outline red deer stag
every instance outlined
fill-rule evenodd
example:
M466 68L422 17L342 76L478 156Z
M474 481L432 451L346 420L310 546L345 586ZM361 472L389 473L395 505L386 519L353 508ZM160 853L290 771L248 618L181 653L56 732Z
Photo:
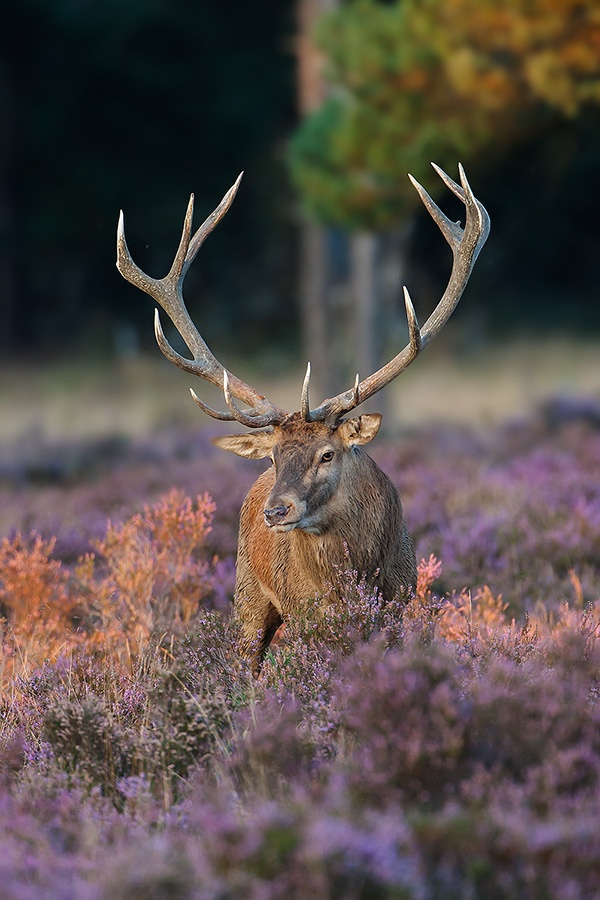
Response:
M193 194L190 199L180 242L171 270L163 279L152 279L133 263L124 235L123 213L119 219L117 268L124 278L152 297L168 315L194 358L184 358L172 348L162 330L158 308L155 312L155 334L160 349L172 363L222 389L228 412L212 410L191 390L192 398L211 417L266 431L218 437L214 443L243 457L270 458L273 464L253 485L241 509L235 600L242 627L241 650L258 673L265 652L277 628L304 600L326 592L335 601L334 572L351 567L387 600L410 593L416 582L416 562L411 538L404 522L401 500L393 484L361 447L375 438L381 423L381 414L346 415L396 378L440 331L458 303L489 230L489 215L474 195L460 166L460 185L434 165L445 185L466 205L465 229L445 216L420 184L410 178L425 206L453 251L453 264L448 286L433 313L420 329L408 291L403 289L409 329L409 343L398 355L377 371L347 390L311 409L309 398L310 365L303 383L300 412L287 413L227 370L216 359L191 320L182 297L183 280L202 243L229 209L239 185L241 176L192 237Z

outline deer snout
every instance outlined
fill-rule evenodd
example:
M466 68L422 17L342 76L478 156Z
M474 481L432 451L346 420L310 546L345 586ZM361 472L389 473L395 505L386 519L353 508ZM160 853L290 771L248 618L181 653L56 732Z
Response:
M269 527L285 524L285 521L291 508L291 505L281 505L271 508L265 508L263 512L265 523Z

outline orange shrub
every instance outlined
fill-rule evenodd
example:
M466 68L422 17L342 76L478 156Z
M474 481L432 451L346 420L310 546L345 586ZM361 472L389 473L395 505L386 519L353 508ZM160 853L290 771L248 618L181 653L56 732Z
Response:
M204 541L210 530L215 505L208 494L198 496L195 504L179 490L174 489L121 525L109 523L105 537L95 543L99 557L89 556L81 561L78 571L80 582L91 586L91 603L101 622L92 641L112 647L131 664L132 659L146 646L152 637L159 638L175 633L182 624L187 624L198 611L211 588L209 561L203 557Z
M75 606L69 596L67 571L60 561L50 559L56 539L45 540L38 534L32 534L28 539L18 534L12 539L4 538L0 543L0 613L3 626L0 635L4 676L10 676L42 663L44 659L56 657L78 639L74 625Z

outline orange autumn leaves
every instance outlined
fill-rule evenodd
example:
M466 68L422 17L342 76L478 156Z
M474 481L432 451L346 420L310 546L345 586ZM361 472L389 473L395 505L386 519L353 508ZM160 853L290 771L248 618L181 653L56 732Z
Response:
M595 3L583 3L578 0L516 0L500 3L496 0L451 0L440 9L440 27L432 30L431 39L437 55L444 60L444 69L451 87L458 95L472 98L492 109L518 108L542 102L568 116L575 116L584 104L600 102L600 9Z
M95 543L95 553L88 554L71 570L52 556L56 540L35 535L25 538L19 534L0 543L0 599L2 650L1 677L8 679L77 648L110 650L128 669L151 641L176 631L192 619L211 590L210 567L212 562L203 551L204 540L210 529L215 505L206 493L194 501L173 489L153 506L147 506L123 524L108 523L105 537Z

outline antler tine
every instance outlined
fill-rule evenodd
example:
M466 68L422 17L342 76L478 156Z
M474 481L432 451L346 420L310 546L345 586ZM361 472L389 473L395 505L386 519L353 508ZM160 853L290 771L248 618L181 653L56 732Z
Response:
M211 352L189 315L183 297L183 283L188 270L203 242L225 215L234 199L242 177L242 172L215 209L191 237L194 206L194 195L190 195L179 245L169 273L163 279L155 279L143 272L133 261L125 239L123 211L120 215L117 234L117 268L125 279L153 298L167 314L192 354L193 359L188 359L177 352L168 341L163 331L158 310L155 313L155 336L160 349L169 360L184 370L198 376L223 389L225 380L225 369ZM283 421L289 413L278 408L252 387L234 375L229 375L229 393L250 407L249 412L240 414L252 420L252 424L256 427L258 421L274 424ZM204 404L196 398L200 405L208 414L218 418L237 418L237 414L219 413Z
M239 409L234 401L230 387L230 377L228 372L224 369L224 382L223 389L226 402L231 412L232 418L245 426L255 428L259 428L279 423L282 419L274 417L272 413L259 414L256 410L251 410L247 412Z
M184 276L183 269L189 249L194 209L194 193L192 192L189 200L184 219L184 223L180 240L171 268L165 279L167 281L182 285Z
M403 285L403 292L409 332L409 346L412 350L413 358L416 357L423 347L422 336L415 310L407 287Z
M223 421L235 421L235 417L230 413L222 412L214 409L205 404L192 388L190 388L190 394L195 403L207 414L216 419Z
M311 421L310 405L309 398L309 387L311 371L311 367L310 362L308 362L302 388L301 397L301 414L304 421L309 422Z
M360 400L359 399L359 375L360 374L356 373L354 386L353 387L353 402L355 406L359 404Z
M459 199L464 200L465 195L463 188L459 185L439 166L435 163L431 162L432 167L449 190L455 194ZM465 174L464 169L461 163L458 164L459 176L461 179L461 184ZM415 183L411 176L408 177Z
M225 215L229 209L235 197L244 173L242 171L236 180L215 209L206 219L197 230L189 244L189 247L186 253L184 262L181 273L182 280L207 236L209 235Z
M410 179L427 210L450 246L453 254L453 266L447 287L441 299L423 327L419 327L410 296L405 286L404 295L409 331L409 342L399 354L373 374L367 377L352 389L327 400L317 409L310 411L310 419L336 422L344 414L368 399L392 381L411 364L419 353L441 330L455 309L466 286L476 260L489 234L490 226L489 216L483 205L475 198L462 167L459 163L460 186L432 162L433 167L447 187L466 205L466 218L464 228L452 221L443 213L424 188L409 174Z
M430 215L442 232L447 242L452 246L457 242L459 242L462 235L462 229L459 223L451 221L442 211L428 193L416 179L410 173L408 176L412 184ZM445 183L453 185L451 189L456 195L456 189L458 185L444 173L445 179ZM459 199L464 199L464 196Z

